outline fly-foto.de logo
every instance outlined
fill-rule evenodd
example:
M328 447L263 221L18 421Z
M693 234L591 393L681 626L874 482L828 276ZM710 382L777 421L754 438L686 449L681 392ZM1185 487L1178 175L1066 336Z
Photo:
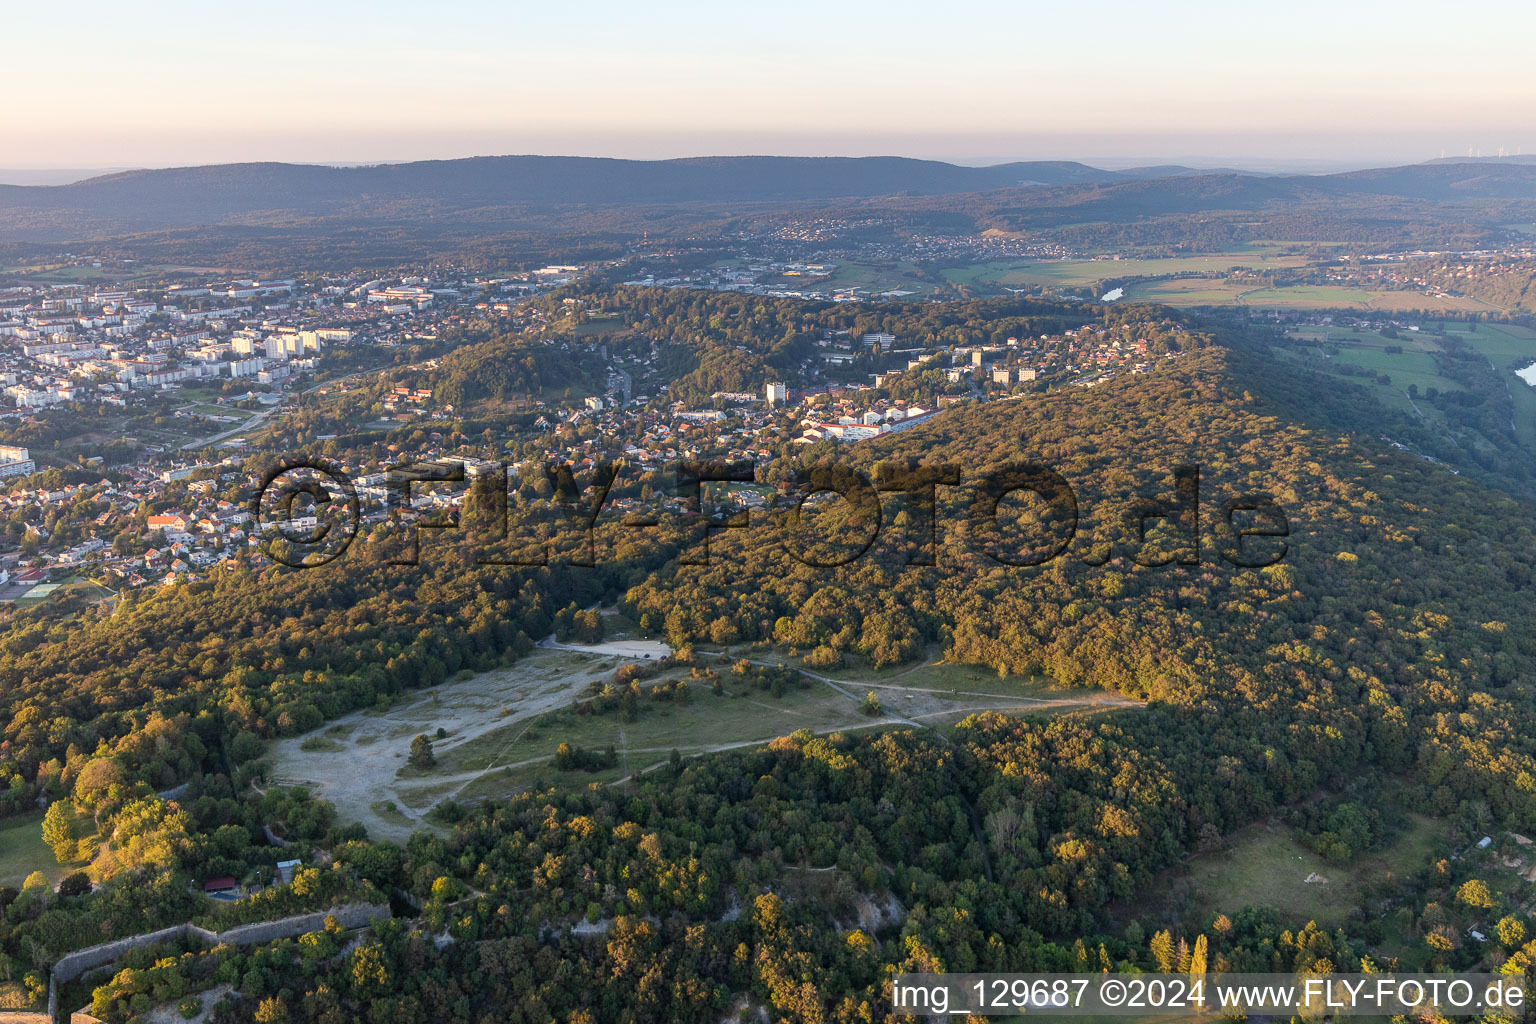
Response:
M898 528L908 535L906 566L937 566L940 535L954 522L963 527L968 548L998 565L1028 569L1069 557L1095 567L1120 557L1144 567L1201 565L1208 551L1235 567L1258 568L1279 563L1288 552L1289 515L1269 493L1256 490L1203 496L1199 465L1172 465L1162 494L1126 497L1118 507L1117 539L1079 537L1083 517L1076 490L1064 475L1042 462L1016 461L969 475L953 464L879 463L871 475L846 464L803 468L775 488L762 485L754 462L683 461L667 467L671 487L649 490L649 502L625 498L619 511L614 496L638 474L622 462L597 462L582 481L568 463L548 462L535 470L547 508L560 510L553 521L581 535L581 543L561 561L577 566L598 564L595 531L604 512L618 512L617 525L624 530L656 530L668 515L688 525L693 540L678 553L681 565L709 565L711 534L749 529L777 517L777 536L792 557L809 567L838 568L862 559L885 533ZM513 541L527 518L514 515L508 496L530 473L508 463L439 460L398 465L355 479L335 460L303 456L282 459L264 476L249 506L268 555L282 564L305 568L328 564L344 554L368 520L405 530L405 542L390 562L417 564L425 532L461 530L470 513L494 541ZM485 552L478 565L547 566L557 545L547 535L516 544L519 554ZM1030 505L1033 527L1022 531L1003 505L1023 499ZM908 515L900 528L888 523L885 497L901 495ZM810 520L828 509L840 511L833 543ZM751 489L750 506L733 499L732 490Z

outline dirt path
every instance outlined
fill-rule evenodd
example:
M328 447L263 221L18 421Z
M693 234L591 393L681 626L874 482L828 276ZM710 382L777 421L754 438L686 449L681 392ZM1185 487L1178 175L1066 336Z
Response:
M268 753L274 782L284 785L302 785L336 805L346 819L360 821L375 838L401 839L420 826L421 813L407 805L425 793L435 794L430 803L459 791L485 771L407 779L397 778L413 736L424 733L432 737L440 727L451 735L433 743L439 754L482 735L569 705L591 683L612 674L614 659L554 651L538 651L510 666L422 691L385 714L368 709L343 716L320 731L275 742ZM397 814L385 816L373 805L394 802Z
M269 749L274 784L304 786L334 804L344 820L361 822L375 838L401 840L425 826L425 810L445 799L454 799L487 774L552 762L552 754L507 763L504 759L540 716L569 707L593 683L607 681L623 659L639 659L650 644L638 641L616 641L590 647L557 644L550 637L538 650L510 666L415 693L385 713L370 709L351 713L308 735L279 740ZM893 683L926 663L874 682L843 680L805 670L799 671L847 701L846 713L828 708L816 714L795 714L816 734L902 726L933 731L940 721L985 711L1022 713L1052 708L1133 707L1137 702L1110 693L1080 692L1054 698ZM477 755L463 771L400 776L413 736L432 736L435 753L441 755L498 730L509 730L493 754ZM619 785L666 764L670 746L632 746L620 727L617 746L621 756ZM684 743L688 757L762 745L778 735L765 721L764 735L713 744ZM860 707L868 690L882 694L886 708L879 716L861 715ZM786 710L742 695L736 698L779 714ZM779 663L747 659L753 664L771 667Z

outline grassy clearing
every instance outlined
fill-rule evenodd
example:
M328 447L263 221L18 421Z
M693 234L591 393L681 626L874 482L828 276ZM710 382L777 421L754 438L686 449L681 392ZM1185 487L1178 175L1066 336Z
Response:
M1289 336L1298 340L1321 343L1327 342L1355 348L1385 350L1389 348L1400 348L1407 352L1438 352L1441 348L1429 331L1403 331L1394 338L1390 338L1378 331L1328 325L1307 325L1291 329Z
M672 748L687 753L729 744L763 742L805 727L819 732L858 722L861 715L848 699L818 683L802 689L793 689L776 699L769 692L743 688L727 675L722 683L731 696L715 696L707 686L693 685L691 699L685 703L646 700L634 721L625 722L617 712L601 715L584 715L568 708L484 734L439 754L439 771L446 773L490 770L538 759L551 759L560 743L589 750L637 751L653 760L664 758Z
M623 334L629 330L629 326L620 318L597 320L589 320L575 326L572 330L575 336L584 338Z
M850 685L867 685L878 691L906 689L931 693L935 698L968 701L974 698L1060 698L1074 695L1071 691L1056 687L1045 677L998 676L996 672L977 666L946 663L939 663L918 667L860 674L850 674L841 669L822 672L828 677Z
M205 403L200 403L191 407L190 411L206 416L221 417L231 417L237 420L245 420L255 415L254 411L230 405L220 405Z
M1434 819L1414 814L1408 816L1408 828L1387 848L1362 855L1348 865L1333 865L1300 843L1289 828L1256 825L1237 835L1227 849L1190 859L1185 870L1191 889L1188 904L1200 918L1207 922L1220 913L1231 914L1249 905L1268 905L1300 923L1311 919L1326 927L1341 924L1359 903L1363 885L1424 867L1437 846L1448 838L1448 826ZM1327 881L1305 881L1315 875Z
M1297 286L1255 289L1242 292L1238 299L1239 304L1267 308L1302 308L1369 307L1376 293L1368 291L1338 286L1320 285L1312 286Z
M43 841L41 831L42 811L4 819L0 824L0 883L17 887L34 871L41 871L54 883L75 868L68 865L59 865L51 848Z
M1504 312L1503 308L1473 297L1466 296L1434 295L1412 291L1385 290L1373 292L1372 308L1382 311L1423 312L1431 313L1446 312Z
M603 714L582 714L577 709L591 685L610 682L620 659L577 652L540 650L508 667L452 681L405 697L390 707L358 711L309 735L277 741L269 751L274 782L304 786L336 805L344 820L360 821L379 836L400 839L421 824L411 816L450 798L465 802L506 795L539 784L571 789L612 783L666 762L673 750L685 757L714 750L761 745L804 728L814 733L912 727L905 719L938 729L982 709L1022 714L1067 712L1105 695L1056 691L1040 680L999 677L978 667L939 664L849 671L869 676L858 680L839 670L840 690L812 678L778 696L731 672L729 655L710 665L719 672L723 695L684 669L673 669L641 684L644 691L665 682L689 679L686 698L642 697L629 721L617 707ZM613 761L594 771L556 769L555 755L562 742ZM436 764L424 770L408 766L410 739L421 732L433 738ZM867 715L860 706L867 691L875 691L888 713ZM755 660L792 660L755 648L746 653ZM607 623L621 629L627 624L615 615Z
M1358 348L1346 348L1335 359L1339 363L1358 366L1389 377L1391 385L1380 385L1403 391L1413 384L1423 394L1429 387L1443 391L1460 391L1460 386L1437 373L1434 358L1425 353L1386 353L1376 349ZM1369 383L1367 378L1351 377L1350 379Z
M398 790L399 802L416 811L424 811L431 807L442 799L451 795L459 789L459 784L452 782L445 782L432 785Z
M382 819L403 827L412 827L413 820L404 814L392 800L381 800L371 805L372 811Z
M1177 278L1170 280L1138 283L1131 287L1126 295L1127 300L1155 302L1175 306L1235 305L1248 285L1242 283L1215 279Z
M1377 332L1327 326L1309 326L1293 330L1290 336L1299 340L1335 345L1341 349L1333 359L1322 359L1303 349L1281 353L1325 372L1334 372L1330 365L1346 363L1386 375L1392 380L1387 386L1367 377L1335 374L1341 379L1370 387L1383 403L1441 421L1441 414L1424 400L1411 405L1405 393L1410 385L1416 385L1421 396L1431 387L1443 392L1464 390L1460 385L1438 373L1432 355L1441 349L1429 324L1420 332L1402 332L1390 339ZM1474 331L1468 324L1449 322L1439 325L1445 332L1482 353L1504 377L1514 408L1516 429L1526 443L1536 447L1536 389L1514 376L1513 371L1536 360L1536 331L1516 325L1479 323ZM1401 348L1402 352L1388 352L1387 348Z

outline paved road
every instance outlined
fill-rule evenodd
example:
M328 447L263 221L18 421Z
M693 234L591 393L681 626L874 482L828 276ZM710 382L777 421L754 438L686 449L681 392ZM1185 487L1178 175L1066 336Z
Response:
M233 436L253 431L275 413L283 409L282 403L261 410L254 416L230 429L209 437L191 441L179 446L179 450L186 450L210 446ZM328 379L315 384L299 393L300 397L310 394L322 388L366 374L378 372L393 367L381 367L373 369L357 371L341 377Z

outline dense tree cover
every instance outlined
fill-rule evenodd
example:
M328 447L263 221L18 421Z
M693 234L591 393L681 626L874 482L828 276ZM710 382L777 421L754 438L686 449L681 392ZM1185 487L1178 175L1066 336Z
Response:
M805 377L801 364L815 355L815 341L827 333L846 332L856 341L872 331L897 334L904 345L1002 344L1007 338L1060 330L1086 322L1090 317L1069 307L1020 299L950 303L894 302L864 306L709 291L667 290L617 285L592 291L571 287L540 300L552 314L565 300L579 297L586 309L622 313L639 336L656 344L673 398L704 405L716 391L759 393L767 379L799 381Z
M941 644L951 657L1021 673L1043 671L1066 684L1114 687L1148 701L1142 711L1036 720L983 714L961 724L950 743L908 730L867 738L794 736L753 752L705 758L623 792L533 794L471 815L449 842L414 840L399 871L419 890L446 871L483 893L465 913L440 917L457 943L435 954L411 933L382 938L357 986L358 961L343 962L284 1005L313 1021L335 1008L375 1019L425 1019L426 1007L451 1007L448 1020L479 1021L481 1002L534 1020L718 1020L741 992L788 1020L858 1020L884 1013L880 984L891 967L961 970L1187 968L1198 956L1232 970L1360 969L1363 940L1255 911L1178 930L1105 932L1108 907L1134 902L1173 861L1251 821L1325 791L1346 791L1363 771L1402 776L1412 806L1516 829L1535 825L1530 699L1517 681L1530 649L1531 530L1522 505L1371 440L1282 415L1293 396L1259 397L1274 366L1253 352L1200 349L1147 380L966 411L846 453L861 467L911 454L981 472L1024 455L1055 466L1077 489L1081 522L1071 557L1037 569L1003 569L974 554L967 530L945 529L935 570L903 565L918 545L903 531L847 569L809 569L783 552L785 523L769 518L758 536L722 535L713 566L667 565L626 594L626 611L683 643L708 642L712 630L889 661ZM1204 562L1143 568L1123 514L1133 501L1171 492L1171 465L1202 465ZM1268 569L1242 569L1219 560L1210 509L1227 495L1263 490L1287 510L1287 558ZM1299 822L1329 855L1344 860L1380 840L1380 813L1344 799ZM864 928L858 912L889 893L906 911L900 926ZM611 920L603 935L541 936L538 924ZM804 878L829 867L833 891L803 890ZM947 523L963 522L965 500L940 501ZM865 526L834 505L824 513L846 530ZM1058 520L1016 522L1008 540ZM1425 910L1424 935L1442 935L1435 911ZM1428 942L1453 964L1463 953Z
M476 565L482 546L436 552L416 567L388 564L403 553L401 534L383 527L333 570L226 569L195 585L128 594L106 614L99 606L62 621L43 608L16 613L0 648L4 733L0 754L11 807L20 810L39 792L55 800L46 835L62 861L93 860L94 872L121 880L122 900L146 899L143 878L161 878L169 888L140 909L114 910L118 898L85 897L77 904L65 901L38 927L0 932L0 955L22 964L43 966L71 948L185 919L196 910L185 883L225 874L271 878L272 863L361 836L361 829L337 827L333 809L297 790L250 788L262 775L262 738L302 733L351 708L385 705L406 689L435 685L464 669L483 670L517 657L553 628L557 607L550 593L587 604L619 594L654 557L665 557L670 542L659 537L604 570L581 570L559 563L540 570ZM276 916L315 901L299 893L295 903L238 903L257 917ZM296 845L283 850L268 843L266 829ZM155 795L180 783L188 788L178 796ZM46 926L46 938L27 938Z
M1057 916L1094 918L1095 885L1130 888L1158 869L1157 840L1136 830L1180 822L1184 808L1155 809L1172 790L1166 773L1142 771L1158 754L1130 749L1114 725L1084 717L1054 722L1044 748L1031 745L1023 724L988 715L983 749L1020 758L1047 753L1058 772L1027 790L1008 769L973 757L968 739L955 746L907 731L862 738L797 734L758 750L677 765L628 789L538 793L483 808L445 840L417 835L405 849L355 844L338 851L341 864L382 881L403 880L424 895L422 928L384 927L348 956L322 962L287 947L283 956L264 958L263 987L221 1010L220 1020L248 1022L273 992L296 1021L701 1021L721 1019L745 1001L791 1022L887 1020L891 971L1191 970L1199 956L1221 971L1360 970L1365 955L1360 940L1305 923L1295 928L1258 909L1206 922L1099 934L1090 922L1055 941L1039 931ZM1135 873L1095 879L1096 845L1115 848L1138 863Z
M584 394L602 382L592 360L582 358L582 350L545 342L537 342L517 334L495 334L480 341L476 334L460 339L462 343L443 358L435 377L434 399L460 408L487 399L498 402L538 395L549 389L563 390L571 387Z
M478 566L467 547L412 567L386 565L399 533L383 527L327 570L229 571L67 623L19 612L0 646L6 763L22 784L70 800L50 831L61 842L103 828L122 880L107 897L28 894L0 944L16 980L84 938L189 912L183 877L265 864L260 826L331 851L335 885L404 889L422 906L420 927L391 923L345 954L287 943L218 956L216 967L248 996L217 1011L220 1021L719 1021L746 1000L792 1022L883 1019L883 985L893 969L1054 970L1186 967L1202 956L1214 969L1350 971L1361 967L1372 925L1365 916L1338 933L1256 909L1206 922L1158 914L1144 899L1171 864L1258 819L1325 797L1294 821L1325 856L1346 860L1382 841L1392 822L1353 786L1391 778L1411 806L1480 825L1536 828L1536 704L1522 681L1536 654L1530 601L1536 546L1527 505L1341 425L1357 393L1288 373L1256 344L1160 326L1163 311L1114 310L1113 325L1167 333L1172 358L1152 375L957 410L902 433L837 451L837 461L890 482L910 458L960 469L962 485L939 485L931 567L923 502L888 493L880 540L844 567L806 566L787 510L754 513L754 529L717 532L710 565L684 565L672 530L616 532L597 568ZM678 646L774 641L822 663L908 661L926 652L1071 686L1117 689L1145 706L1043 719L978 714L945 735L904 727L862 736L794 734L757 749L674 762L619 787L585 786L581 770L608 763L609 752L565 750L562 786L475 808L451 808L452 835L417 834L403 847L337 829L331 811L288 790L253 794L264 737L300 734L332 716L525 653L536 636L600 632L583 609L607 598ZM785 303L761 332L725 324L757 299L634 292L620 296L640 335L719 330L715 346L773 352L788 330L896 328L965 343L1089 313L1020 300L860 312ZM1067 532L1064 507L1004 496L997 528L973 520L978 478L1023 459L1051 466L1075 491L1077 524L1063 555L1040 567L1007 567L983 553L1039 554ZM805 682L787 671L741 663L661 688L630 672L586 696L588 714L683 698L699 684L773 688ZM1441 965L1464 966L1469 955L1444 936L1450 905L1506 913L1450 868L1415 921ZM1221 530L1223 501L1263 493L1287 515L1286 557L1264 568L1230 564L1279 541ZM871 534L873 510L822 499L800 527L842 543ZM1176 465L1200 466L1199 558L1172 503ZM126 1016L146 989L131 977L104 996L103 1008ZM130 880L156 870L168 881L152 913ZM517 529L548 536L519 492L511 501ZM154 791L186 780L193 790L174 800ZM1173 522L1140 519L1161 498ZM1528 953L1506 927L1514 961ZM585 548L580 532L556 554Z
M398 538L359 542L348 558L318 571L224 569L202 582L145 594L128 593L114 613L91 612L72 622L56 622L43 615L18 614L0 646L0 700L5 715L6 763L56 797L72 791L90 807L103 800L119 803L136 782L160 789L211 770L229 772L254 753L237 747L242 736L296 735L350 709L386 702L405 689L437 684L462 669L486 669L527 650L553 627L557 611L549 592L590 605L666 552L665 540L620 552L616 564L585 572L562 564L533 570L475 564L483 549L464 547L407 567L387 563L402 552ZM95 762L116 765L110 781L96 782Z

